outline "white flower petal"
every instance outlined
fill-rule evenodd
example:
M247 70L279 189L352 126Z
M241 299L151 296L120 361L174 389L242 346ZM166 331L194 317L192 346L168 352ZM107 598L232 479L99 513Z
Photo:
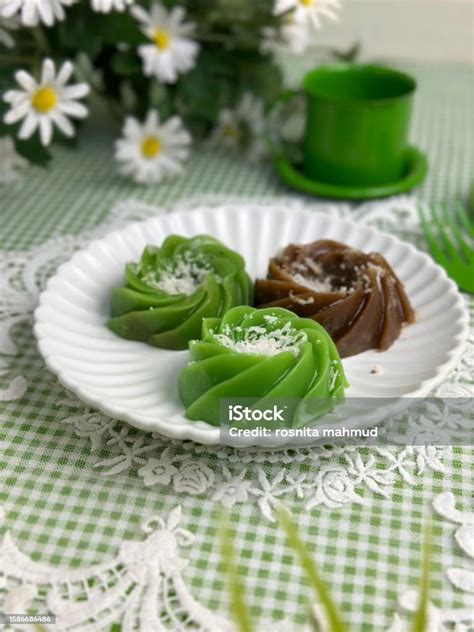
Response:
M171 174L177 174L182 172L182 167L179 163L168 156L162 155L160 159L161 165L165 171Z
M88 110L83 104L76 101L64 101L57 104L57 109L65 114L77 118L85 118L88 114Z
M146 120L145 118L144 131L147 132L153 132L158 127L159 123L159 116L157 111L155 110L150 110L147 115Z
M165 26L169 26L169 20L168 13L165 7L159 3L154 3L151 8L150 15L150 21L153 25L158 26L160 25Z
M20 70L15 73L15 79L20 86L26 91L30 93L36 90L37 84L33 77L30 74L23 70Z
M131 8L131 13L134 18L138 21L146 24L150 22L150 15L140 6L136 5Z
M298 0L275 0L273 11L273 15L280 15L296 7L298 3Z
M44 1L37 2L37 9L44 24L50 26L54 23L54 19L52 6L50 2L48 0Z
M38 116L31 112L29 112L22 124L22 125L19 131L18 137L23 140L30 138L37 128L39 123L39 119Z
M8 125L14 124L26 116L30 108L29 102L25 99L24 101L18 104L13 107L5 114L4 118L4 122Z
M55 64L50 58L46 58L43 63L41 77L41 85L47 85L53 83L55 78Z
M53 128L51 120L48 116L40 116L39 119L40 138L42 145L46 146L50 144L52 137Z
M70 122L62 113L57 110L51 111L51 119L64 134L69 137L73 137L75 132L73 125Z
M22 8L22 23L26 26L33 27L38 25L39 21L39 15L37 6L36 2L24 2Z
M77 0L3 0L4 6L1 14L5 17L10 17L15 15L16 13L21 12L21 23L25 26L36 26L41 22L48 26L53 25L56 20L61 20L65 18L64 6L70 6Z
M84 83L79 83L64 87L61 92L61 96L68 100L75 100L83 97L90 93L90 88L88 84Z
M136 119L130 116L126 118L124 129L124 135L132 140L137 140L142 134L142 127Z
M8 90L3 96L3 100L8 103L14 104L18 104L20 102L24 100L28 100L28 96L26 95L24 91L14 90Z
M10 0L1 10L0 12L3 17L8 18L12 17L20 9L22 4L22 0Z
M65 61L59 70L56 79L56 85L63 85L67 83L71 77L73 72L74 68L73 64L69 61Z

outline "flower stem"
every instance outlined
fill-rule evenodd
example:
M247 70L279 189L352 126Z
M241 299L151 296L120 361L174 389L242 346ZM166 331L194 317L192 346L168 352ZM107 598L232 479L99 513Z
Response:
M40 27L36 27L31 30L32 35L36 43L37 47L39 51L45 54L51 54L51 49L47 39L42 28Z
M31 56L27 56L5 55L0 55L0 64L4 64L7 65L13 63L34 63L35 57Z

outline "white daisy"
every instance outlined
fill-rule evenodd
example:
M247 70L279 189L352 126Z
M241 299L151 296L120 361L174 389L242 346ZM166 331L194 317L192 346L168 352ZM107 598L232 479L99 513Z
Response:
M22 169L29 163L17 153L13 142L10 137L2 137L0 140L0 184L5 184L19 179L20 177L18 170Z
M22 90L7 90L3 98L11 106L4 118L5 124L14 124L23 119L23 122L18 135L20 139L27 139L39 128L41 143L46 146L51 142L54 124L66 135L70 137L74 135L74 129L68 117L81 119L87 116L88 112L87 108L77 100L88 94L89 86L85 83L66 85L72 75L74 68L72 62L65 61L56 75L55 63L50 59L44 59L42 66L41 79L38 83L30 74L23 70L16 71L15 78Z
M189 146L192 140L190 134L185 130L179 117L173 116L163 123L159 124L159 117L157 111L150 111L143 124L133 117L127 117L122 133L123 137L116 142L115 157L120 164L120 173L129 176L137 183L157 183L167 176L175 175L182 171L182 162L189 156Z
M295 22L303 25L307 25L315 30L321 28L321 18L326 17L335 21L338 19L338 11L340 8L340 0L275 0L273 14L278 16L288 12L293 18Z
M6 18L11 17L16 14L21 14L21 21L24 26L32 27L37 25L41 22L48 26L52 26L56 21L60 21L64 19L65 15L64 7L73 5L76 0L3 0L3 4L1 10L1 15Z
M0 13L0 44L7 48L14 48L15 42L12 36L9 31L18 29L20 25L20 21L17 16L13 16L9 18L4 18Z
M261 51L264 53L270 53L274 55L284 54L289 51L297 54L301 54L307 50L311 40L310 33L307 25L295 22L292 15L284 15L282 24L278 27L266 27L262 29L262 37Z
M94 11L104 13L108 13L113 10L119 11L121 12L125 10L127 6L133 5L134 0L91 0L91 6Z
M169 11L159 3L153 4L149 13L139 6L132 7L132 14L140 24L141 31L151 40L151 44L143 44L137 48L143 62L144 74L148 76L156 76L162 83L176 83L179 74L186 73L194 67L199 49L199 45L188 37L194 30L195 24L188 22L184 22L185 10L181 7L176 7Z
M263 103L249 93L245 93L235 109L224 108L219 114L218 123L211 136L210 141L211 146L220 146L236 153L240 153L250 160L256 160L264 156L266 152L266 146L264 142L265 123Z

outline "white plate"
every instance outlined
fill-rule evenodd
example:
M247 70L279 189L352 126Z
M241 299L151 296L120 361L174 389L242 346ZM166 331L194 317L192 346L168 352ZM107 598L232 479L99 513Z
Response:
M416 323L404 329L401 336L389 350L383 353L369 351L344 360L344 366L351 386L347 393L348 403L338 409L337 418L353 426L365 426L378 422L390 412L377 398L405 398L423 395L440 382L457 361L467 338L467 313L463 301L454 284L430 258L410 245L367 226L320 214L285 208L278 204L253 208L247 204L236 208L204 208L158 216L113 232L104 238L93 242L60 267L43 292L36 310L34 331L46 363L64 385L84 401L110 415L147 431L157 431L172 438L189 439L206 444L219 443L219 429L204 422L191 422L185 418L177 394L177 374L187 361L187 351L180 352L157 349L143 343L123 340L107 329L105 323L108 316L110 291L113 287L122 285L124 262L138 259L146 244L160 244L167 235L173 233L188 236L205 233L218 238L245 257L248 272L252 277L265 275L269 258L281 247L291 242L304 243L323 238L335 239L365 251L381 252L392 266L405 286L417 316ZM378 374L370 374L376 364L380 370Z

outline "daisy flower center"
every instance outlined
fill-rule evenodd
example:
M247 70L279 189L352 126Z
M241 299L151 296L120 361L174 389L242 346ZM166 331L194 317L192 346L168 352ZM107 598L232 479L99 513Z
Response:
M154 157L162 151L162 144L159 139L153 136L149 136L144 139L141 145L141 150L142 154L145 158L150 159Z
M312 6L310 5L314 4L315 0L299 0L300 4L307 7Z
M157 29L153 36L153 40L157 48L161 50L165 50L169 47L171 38L169 34L165 31L161 29Z
M55 90L49 87L39 87L33 95L31 101L32 105L36 111L43 114L49 112L56 106L58 98Z

